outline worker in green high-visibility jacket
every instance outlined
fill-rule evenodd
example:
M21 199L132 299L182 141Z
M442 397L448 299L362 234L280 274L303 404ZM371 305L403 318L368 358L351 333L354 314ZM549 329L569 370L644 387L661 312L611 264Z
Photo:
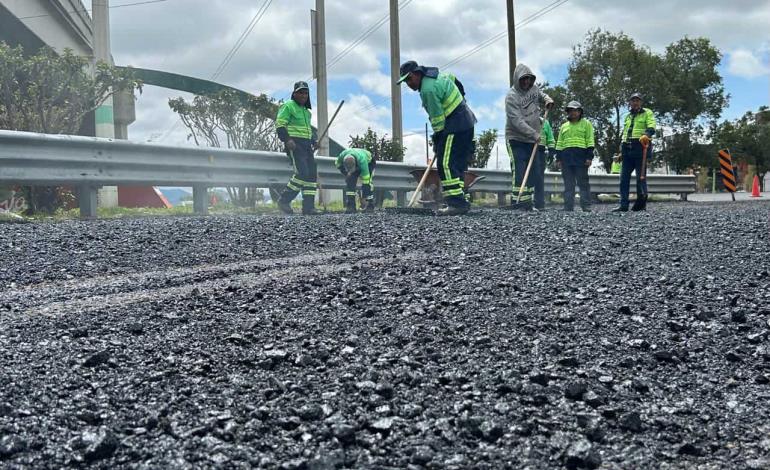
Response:
M578 101L571 101L565 108L568 119L561 127L556 148L557 152L557 160L561 169L565 187L564 198L564 210L571 213L574 209L576 185L580 190L580 201L581 209L585 212L591 212L591 193L588 170L592 163L595 144L595 134L593 126L584 116L583 106Z
M288 214L294 213L290 204L300 192L303 196L302 213L306 215L313 215L317 213L315 209L315 200L317 192L317 166L315 161L314 154L317 144L316 134L311 125L311 104L309 94L309 88L307 82L296 82L294 88L291 99L284 103L279 109L276 120L276 129L279 139L283 142L294 169L294 173L278 201L278 205L281 211Z
M345 177L346 182L345 199L345 203L346 213L356 213L356 187L359 177L361 181L361 191L365 204L362 208L365 212L374 212L375 204L372 180L376 162L370 151L363 149L349 148L340 153L336 161L336 166Z
M629 100L630 112L625 118L622 136L622 159L620 189L621 199L619 207L612 212L627 212L629 208L629 197L631 173L636 172L637 190L637 199L632 208L633 211L642 211L646 210L647 197L646 166L644 155L644 148L647 147L646 161L650 161L653 155L652 139L656 131L656 122L654 114L650 109L644 108L641 94L635 92Z
M457 215L467 213L470 208L464 182L464 176L474 152L474 127L477 119L466 102L464 88L461 82L451 74L439 72L438 68L421 66L412 60L401 65L399 84L406 82L409 88L420 93L422 105L429 117L433 132L433 148L442 185L442 193L447 207L438 211L439 215Z

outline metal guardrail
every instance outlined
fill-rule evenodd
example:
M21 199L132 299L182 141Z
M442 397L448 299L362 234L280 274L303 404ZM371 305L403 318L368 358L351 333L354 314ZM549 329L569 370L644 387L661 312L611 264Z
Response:
M0 183L40 185L66 185L78 188L81 214L92 217L96 215L96 193L100 186L125 186L140 185L193 187L195 211L205 213L207 209L207 187L248 186L266 187L285 184L291 176L292 169L286 156L278 153L195 147L179 147L86 137L42 134L8 131L0 131ZM377 166L375 178L376 189L407 192L414 189L415 183L409 171L426 167L380 161ZM667 176L649 175L648 180L650 193L686 194L695 192L695 178L690 176ZM504 171L474 169L470 170L485 178L474 187L474 191L496 193L510 192L511 178L510 172ZM325 189L345 189L344 178L335 167L333 158L317 157L319 179ZM619 181L618 175L591 175L592 192L617 192ZM556 193L564 191L559 173L546 173L546 191Z

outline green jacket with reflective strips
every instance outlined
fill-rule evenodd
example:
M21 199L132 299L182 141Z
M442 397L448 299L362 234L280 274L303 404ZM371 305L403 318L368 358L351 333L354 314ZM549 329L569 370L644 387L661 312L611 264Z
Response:
M464 103L464 98L455 82L455 78L453 74L441 72L435 79L428 76L423 77L420 90L420 95L423 107L428 113L432 128L435 133L442 132L445 128L447 118Z
M279 137L283 142L287 138L306 139L312 141L314 140L314 135L311 123L311 113L309 109L300 105L291 98L279 108L275 124Z
M351 148L345 150L338 155L336 162L336 167L341 170L344 166L344 158L351 155L356 159L357 167L360 173L360 177L362 181L362 184L371 184L372 177L369 166L372 160L372 154L368 150L362 149Z
M645 134L651 138L655 135L656 127L656 121L653 112L647 108L643 108L637 113L631 112L626 116L622 135L623 143L631 143L638 140Z
M595 135L593 126L587 119L583 118L576 122L567 121L561 126L556 149L558 153L557 158L563 165L570 166L582 166L586 160L593 160L593 152L595 145Z
M549 148L554 148L556 145L556 141L554 136L552 127L549 121L547 119L544 123L541 134L541 140L540 145L545 146Z

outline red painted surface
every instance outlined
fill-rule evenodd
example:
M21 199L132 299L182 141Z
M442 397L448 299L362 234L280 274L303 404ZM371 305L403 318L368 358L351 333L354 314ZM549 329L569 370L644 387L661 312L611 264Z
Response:
M172 206L162 193L156 187L124 187L122 186L118 188L118 202L120 207L129 208L171 208Z

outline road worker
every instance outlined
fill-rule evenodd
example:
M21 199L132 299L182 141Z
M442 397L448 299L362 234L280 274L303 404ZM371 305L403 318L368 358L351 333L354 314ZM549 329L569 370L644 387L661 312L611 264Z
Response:
M653 112L649 109L643 107L642 94L634 93L629 99L630 111L625 120L622 135L622 161L620 185L621 200L620 205L614 212L627 212L629 208L629 198L631 173L636 172L637 190L637 198L632 211L646 211L647 196L648 192L646 180L646 162L652 158L653 152L652 140L656 131L656 122ZM647 148L645 156L645 146Z
M290 159L293 167L294 173L278 201L279 210L287 214L293 213L291 203L301 192L303 199L301 212L305 215L316 215L315 200L317 192L317 167L314 157L314 153L317 147L317 137L311 125L311 104L308 83L300 81L295 84L291 99L284 103L279 109L276 121L276 128L279 139L284 143L286 152Z
M516 204L533 149L533 145L544 146L548 145L547 141L543 142L543 106L549 109L553 106L553 100L540 89L536 82L536 77L529 67L523 64L518 64L514 73L514 84L506 96L506 140L511 160L512 176L512 204L514 208L529 211L533 210L537 205L544 209L544 170L545 166L544 157L540 166L538 156L534 163L525 188L518 205ZM541 194L542 199L533 204L533 196L535 192Z
M336 166L345 177L346 182L345 199L344 203L345 205L346 213L356 213L356 187L359 177L361 181L361 193L365 204L361 206L364 211L369 213L374 212L375 204L372 179L376 163L370 151L364 149L350 148L340 153L336 161Z
M567 105L566 110L569 119L561 126L556 147L557 153L557 159L561 168L565 188L564 195L564 210L571 213L574 209L575 195L575 187L579 185L580 193L580 201L581 209L585 212L591 212L591 194L588 170L592 163L595 144L595 136L594 129L590 122L584 118L584 111L581 104L574 100Z
M420 93L422 105L429 117L433 131L432 142L442 187L442 194L447 207L438 211L438 215L458 215L467 213L471 207L465 189L464 176L474 152L474 128L476 119L465 99L465 91L461 82L451 74L440 72L438 68L421 66L412 60L401 65L399 84L406 82L409 88Z

